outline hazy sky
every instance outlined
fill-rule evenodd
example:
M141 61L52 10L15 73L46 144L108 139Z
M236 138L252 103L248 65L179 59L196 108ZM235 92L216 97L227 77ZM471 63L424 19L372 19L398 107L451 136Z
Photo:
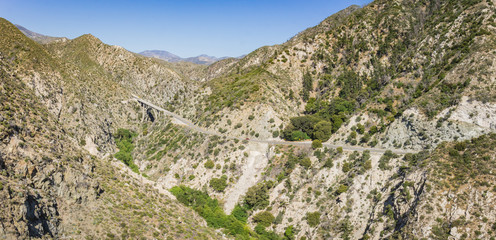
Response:
M22 25L32 31L47 35L74 38L86 33L91 33L107 44L119 45L131 51L138 52L151 49L166 50L182 57L187 57L205 54L217 56L237 56L248 53L262 46L283 43L299 32L318 23L332 14L353 4L362 6L372 0L206 0L167 0L139 1L121 0L117 1L87 0L82 1L64 0L0 0L0 16L16 24Z

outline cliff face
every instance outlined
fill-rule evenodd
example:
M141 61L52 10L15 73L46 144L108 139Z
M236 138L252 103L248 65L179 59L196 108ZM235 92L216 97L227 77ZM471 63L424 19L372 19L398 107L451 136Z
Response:
M1 130L0 156L1 178L0 200L3 206L2 217L2 228L0 235L10 238L45 237L57 237L61 232L61 214L66 213L62 208L70 206L74 204L78 205L97 200L103 191L96 179L90 178L95 172L95 165L89 156L85 156L73 146L62 130L55 122L50 114L27 87L17 79L6 73L4 69L0 69L2 98L2 105L0 119L2 123ZM57 201L64 198L66 201Z

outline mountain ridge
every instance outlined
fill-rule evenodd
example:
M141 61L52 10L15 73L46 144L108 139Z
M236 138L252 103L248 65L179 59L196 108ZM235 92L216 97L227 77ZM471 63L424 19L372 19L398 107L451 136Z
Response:
M220 57L220 58L203 54L193 57L182 58L174 54L164 50L146 50L138 53L139 54L147 57L151 57L160 59L169 62L180 62L182 61L187 62L191 62L196 64L209 65L213 64L213 63L224 59L231 58L229 57Z
M55 37L49 36L34 32L20 25L16 24L14 25L24 34L28 37L42 44L46 44L55 41L65 41L69 39L65 37Z
M109 46L90 34L71 40L40 44L27 37L7 21L0 19L0 176L0 201L7 210L1 219L7 219L7 224L0 224L0 238L52 237L94 238L263 239L489 239L494 238L496 177L496 83L496 9L494 1L482 0L376 0L362 8L352 6L325 19L318 25L303 31L285 43L261 47L241 59L225 59L206 66L187 62L173 63L132 53L118 46ZM178 116L175 120L133 98L132 93ZM290 141L309 140L307 145L277 145L283 139ZM178 123L177 119L189 119L188 127ZM162 196L154 190L172 192ZM389 149L377 153L374 148ZM19 202L30 207L18 208ZM22 191L27 181L29 191Z

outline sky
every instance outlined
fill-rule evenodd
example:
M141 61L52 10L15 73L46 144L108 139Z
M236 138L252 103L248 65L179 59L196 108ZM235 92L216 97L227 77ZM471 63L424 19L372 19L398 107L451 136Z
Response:
M372 0L176 0L143 0L139 1L123 0L86 0L82 1L64 0L0 0L0 16L15 24L19 24L32 31L51 36L74 38L87 33L94 35L107 44L118 45L134 52L140 52L146 50L165 50L183 57L189 57L205 54L220 57L226 56L237 57L263 46L284 43L299 32L315 25L334 13L354 4L363 6Z

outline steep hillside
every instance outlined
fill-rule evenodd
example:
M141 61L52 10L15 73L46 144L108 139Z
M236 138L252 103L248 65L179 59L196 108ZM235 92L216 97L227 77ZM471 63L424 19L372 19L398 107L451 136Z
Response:
M274 231L281 236L289 230L295 236L311 239L326 239L333 236L342 239L376 239L421 236L441 239L449 235L461 239L465 236L492 236L491 226L494 216L491 209L481 210L471 205L457 206L466 203L466 196L454 208L443 205L452 198L449 192L458 191L463 195L466 190L472 200L482 198L476 194L485 194L483 200L477 200L477 206L492 206L494 199L490 187L495 175L491 173L495 160L492 153L494 134L463 142L444 143L431 153L426 151L402 156L389 152L381 154L366 151L354 152L323 148L313 149L308 147L280 146L221 138L198 133L165 121L143 126L143 134L138 136L136 150L133 155L139 168L158 184L167 188L182 186L200 190L209 196L218 200L225 212L239 217L262 235ZM457 214L469 213L469 220L460 225L452 225L455 208ZM258 215L262 213L275 218L261 229ZM470 190L480 185L481 190ZM480 231L472 226L483 226ZM476 211L487 212L486 216ZM211 217L205 215L207 223ZM477 180L479 176L485 180Z
M172 63L135 54L117 46L108 46L90 34L71 40L40 44L25 36L12 23L0 18L0 203L7 209L0 214L0 238L93 238L222 239L490 239L495 237L494 187L496 112L496 75L495 2L488 0L377 0L364 7L351 6L280 45L262 47L240 59L225 59L206 66L190 63ZM132 94L188 119L161 112L133 98ZM311 143L293 143L311 139Z
M143 177L128 170L127 166L112 158L115 148L114 135L118 127L132 127L142 119L141 112L136 102L128 102L132 93L142 94L146 91L158 91L134 84L130 89L125 88L138 78L143 78L141 83L148 83L144 75L153 76L153 72L144 74L144 68L157 70L156 76L166 72L175 76L181 84L183 79L163 64L130 53L120 48L104 45L91 35L65 42L55 42L43 46L26 37L14 25L0 18L0 85L0 120L1 124L0 137L0 201L4 208L0 220L0 237L8 239L54 238L163 238L182 239L186 238L217 239L223 237L213 232L197 214L181 205L164 188L155 188ZM124 65L113 64L112 68L113 74L123 74L122 79L112 74L105 64L106 58L119 59L115 56L104 56L104 54L123 54L137 64L126 73ZM169 85L170 92L160 89L162 99L170 99L175 93L172 84L161 79L160 83ZM181 71L188 72L187 67L183 67Z
M161 194L150 185L145 185L126 174L110 162L99 159L80 149L67 132L34 94L32 90L16 77L6 73L3 57L0 72L0 200L3 209L0 215L0 237L5 239L60 238L109 238L120 237L125 238L156 237L189 238L194 237L203 238L219 238L191 211L183 207L166 195Z
M416 236L441 239L488 238L492 235L492 212L485 218L481 215L453 228L452 209L447 210L443 205L452 199L447 191L432 184L445 177L432 173L446 165L435 163L437 154L447 151L443 147L458 143L444 143L436 149L437 145L445 141L489 141L496 128L496 105L494 101L494 68L494 3L488 1L376 1L363 8L351 7L324 21L320 25L299 34L285 44L261 48L239 60L222 60L205 69L204 79L193 98L172 102L167 106L199 125L226 135L254 139L284 138L291 140L310 138L341 145L358 145L394 149L434 150L403 156L390 153L352 152L318 148L287 147L209 136L164 122L148 125L142 129L134 156L138 167L159 184L169 187L180 185L202 190L220 201L225 211L246 220L254 230L262 235L273 231L281 236L314 239L363 239L412 238L412 233ZM478 202L480 206L492 205L494 200L486 193L487 198ZM485 157L480 163L492 170L491 158ZM478 183L472 182L465 186L472 190ZM465 170L460 178L466 178L470 173ZM479 147L470 144L471 151ZM467 214L476 208L469 207ZM273 219L268 223L261 219ZM482 230L474 230L477 224Z
M351 144L372 144L387 147L404 147L419 149L434 145L440 141L480 135L494 129L480 123L489 122L495 124L492 115L472 114L470 118L458 116L454 117L449 114L463 111L471 104L483 109L494 109L494 49L494 33L494 3L489 1L386 1L375 1L362 9L353 6L327 19L317 26L299 34L285 44L261 48L236 62L220 62L209 67L210 79L204 85L205 90L186 105L182 103L177 106L186 116L214 130L226 129L240 136L255 137L251 134L253 130L262 138L281 135L290 140L293 132L300 131L314 140L313 130L304 130L288 118L300 115L314 116L317 122L322 121L331 127L330 133L320 140ZM376 136L360 134L356 137L340 136L349 132L358 122L365 127L365 133L372 127L380 132ZM264 122L272 117L278 127L281 123L287 127L284 133ZM245 119L252 115L255 120L248 127L236 128L237 123L245 124ZM233 112L239 117L230 120L231 124L223 118ZM418 140L419 132L431 132ZM333 106L343 106L347 109L337 110ZM457 134L449 129L461 129ZM418 112L412 119L408 120L410 115ZM264 126L255 129L251 125ZM462 102L462 96L468 97Z
M159 60L149 59L127 51L121 47L106 45L92 35L84 35L76 39L65 41L57 41L44 45L40 45L25 36L13 25L1 18L0 26L2 34L0 38L2 45L0 50L10 73L15 74L28 86L32 88L56 118L63 123L79 143L93 154L104 154L114 149L111 133L120 127L132 128L134 124L142 119L141 112L136 103L126 104L133 93L154 101L159 104L163 104L174 99L183 98L195 90L195 82L185 75L194 75L202 70L201 66L184 64L173 65Z
M451 143L444 143L434 150L430 156L423 160L408 155L405 159L409 162L409 167L403 170L405 180L402 186L398 185L400 192L412 192L414 198L404 198L398 194L392 196L390 203L394 214L391 222L396 230L396 235L400 235L405 238L420 237L435 239L444 239L448 238L461 239L489 239L494 238L494 227L496 222L495 213L493 208L496 191L494 187L496 181L494 170L496 166L496 134L489 134L470 140ZM413 179L422 180L413 184L407 183Z

